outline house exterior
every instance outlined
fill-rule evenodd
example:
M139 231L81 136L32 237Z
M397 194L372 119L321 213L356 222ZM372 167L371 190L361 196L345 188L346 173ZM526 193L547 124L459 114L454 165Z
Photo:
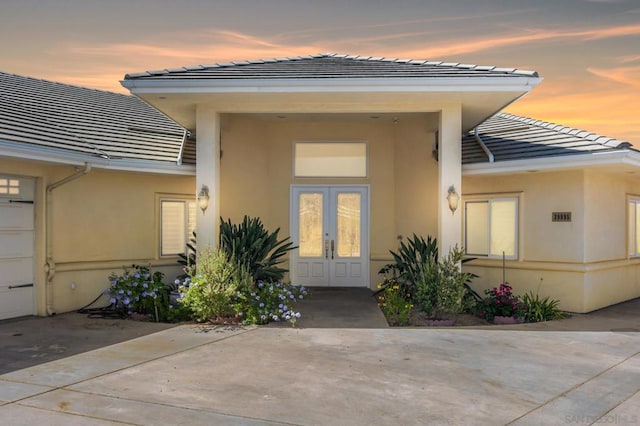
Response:
M480 276L475 283L479 290L508 280L519 293L531 290L560 299L560 308L582 313L640 295L634 231L630 229L630 213L640 189L637 179L638 153L626 143L559 126L506 115L489 118L533 89L541 80L537 72L477 65L326 54L312 56L226 63L128 74L121 84L197 135L196 190L207 187L211 205L197 220L199 247L214 244L219 215L238 219L244 214L259 216L272 228L279 227L301 247L290 257L291 281L307 285L354 285L372 287L381 279L376 272L390 260L388 250L396 247L400 238L416 234L437 236L442 254L461 243L477 260L465 267ZM452 212L448 200L463 196L459 208ZM462 145L459 137L477 128L478 133L465 136Z
M0 304L0 318L29 314L45 315L79 309L105 290L109 273L129 264L149 264L172 279L178 271L176 260L191 230L197 228L199 248L216 244L220 216L237 221L245 215L259 216L269 229L281 228L299 247L289 258L290 281L301 285L374 287L381 279L377 271L392 259L388 251L397 247L398 239L416 234L437 236L442 254L460 244L476 259L464 267L478 275L473 286L479 291L508 280L519 294L531 289L560 300L560 308L583 313L639 296L637 224L640 200L639 155L628 143L552 124L498 112L533 89L542 79L533 71L464 64L324 54L302 57L228 63L128 74L122 83L134 96L126 96L0 73L0 278ZM198 210L195 194L208 195L206 209Z

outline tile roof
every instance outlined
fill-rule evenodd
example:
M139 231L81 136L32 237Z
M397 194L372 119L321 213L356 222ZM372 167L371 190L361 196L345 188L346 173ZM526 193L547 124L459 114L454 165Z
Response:
M626 149L631 149L632 145L628 142L606 137L585 131L547 122L505 113L499 113L488 119L477 127L479 137L493 155L495 161L520 160L568 155L585 154ZM462 145L463 164L480 163L489 161L488 157L481 147L475 137L474 132L470 132L463 136Z
M342 78L390 78L427 77L504 77L515 76L538 77L537 72L512 68L505 68L448 62L362 56L327 53L314 55L211 64L126 74L125 80L146 79L258 79L299 79L308 78L319 79Z
M195 164L195 151L192 140L183 148L184 129L166 116L136 97L26 77L0 72L0 143L14 143L33 149L99 157L115 161L119 159L144 160L177 163L182 151L184 164Z

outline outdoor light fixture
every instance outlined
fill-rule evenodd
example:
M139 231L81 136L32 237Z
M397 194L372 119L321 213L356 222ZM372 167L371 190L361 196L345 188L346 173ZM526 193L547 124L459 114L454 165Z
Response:
M456 191L454 185L451 185L448 190L448 195L446 198L448 202L450 210L451 210L452 214L453 215L457 209L460 198L460 196Z
M203 216L204 214L207 209L209 205L209 190L208 186L204 185L202 185L201 189L197 196L198 204L199 208L203 211Z

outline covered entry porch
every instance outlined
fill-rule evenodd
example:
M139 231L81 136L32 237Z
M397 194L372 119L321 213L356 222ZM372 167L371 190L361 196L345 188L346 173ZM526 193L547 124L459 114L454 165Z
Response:
M220 138L213 142L219 146L218 173L213 176L211 165L198 166L197 189L209 188L209 207L198 218L198 241L202 248L217 242L218 217L238 222L245 215L260 217L269 229L280 228L280 236L290 236L298 248L291 255L287 267L292 272L288 278L294 283L307 286L374 287L379 281L378 270L391 260L388 250L397 248L398 239L414 234L436 236L444 248L460 243L460 212L452 214L446 199L450 187L460 188L460 144L450 144L453 152L443 154L439 138L448 132L459 139L459 124L448 131L442 131L442 112L407 113L239 114L218 114L215 120L205 120L205 127L218 122ZM325 163L333 170L313 170L308 174L300 165L305 162L314 164ZM204 157L200 154L203 130L198 130L198 158ZM453 167L441 167L447 154ZM345 152L354 147L358 152Z

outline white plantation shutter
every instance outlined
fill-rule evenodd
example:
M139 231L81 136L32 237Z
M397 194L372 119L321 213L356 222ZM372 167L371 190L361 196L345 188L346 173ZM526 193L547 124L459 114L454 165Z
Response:
M161 256L174 255L185 252L185 246L187 241L186 228L187 221L186 220L185 201L175 201L161 200Z

